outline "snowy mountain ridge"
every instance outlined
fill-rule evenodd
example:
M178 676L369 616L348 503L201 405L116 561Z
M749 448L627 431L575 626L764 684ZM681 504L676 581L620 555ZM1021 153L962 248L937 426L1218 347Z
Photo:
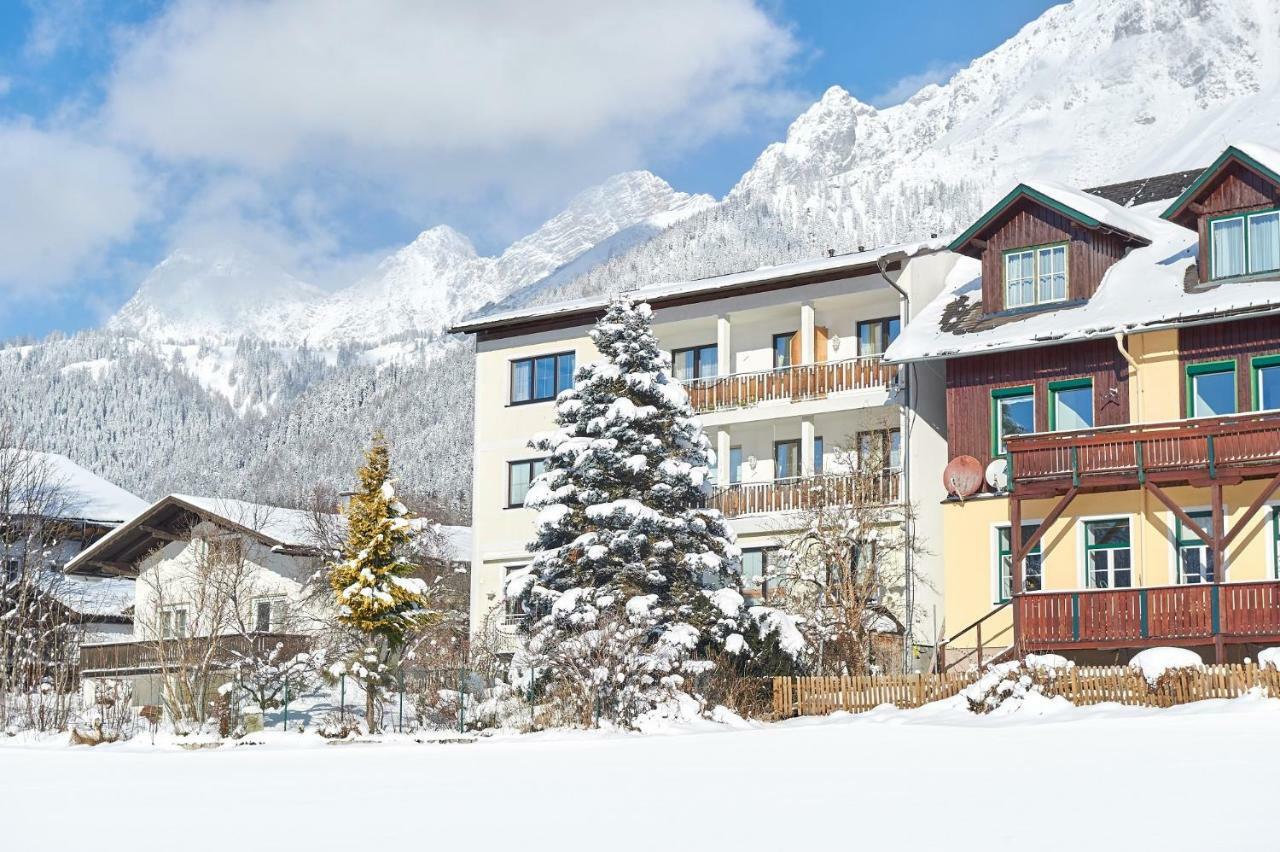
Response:
M284 346L330 347L373 344L411 334L430 339L443 333L452 322L488 303L550 275L607 240L617 243L633 230L643 239L715 203L711 196L680 193L649 171L623 172L577 195L564 210L493 258L479 255L468 238L445 224L423 231L413 242L384 259L370 274L330 294L240 247L202 253L179 248L149 274L129 301L108 323L108 330L156 343L227 344L245 336Z

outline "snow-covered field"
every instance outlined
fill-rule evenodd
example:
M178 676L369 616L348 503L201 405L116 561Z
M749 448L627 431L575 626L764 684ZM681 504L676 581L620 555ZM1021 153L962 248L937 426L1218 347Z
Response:
M195 752L151 746L144 736L130 744L89 749L8 741L0 749L0 817L6 849L79 848L135 850L160 844L188 850L385 848L663 850L793 850L860 849L945 850L1275 849L1275 771L1280 765L1280 700L1248 698L1157 710L1104 706L1082 709L1057 706L983 718L940 706L734 728L707 723L649 735L592 732L493 737L470 744L324 745L312 735L262 734L263 743Z

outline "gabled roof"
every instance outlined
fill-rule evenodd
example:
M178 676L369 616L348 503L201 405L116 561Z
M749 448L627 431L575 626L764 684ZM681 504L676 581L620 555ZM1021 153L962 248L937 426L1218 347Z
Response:
M1207 184L1217 177L1230 162L1237 162L1261 175L1280 187L1280 152L1267 146L1255 143L1242 143L1228 147L1195 181L1191 183L1160 216L1171 221L1177 221L1181 218L1187 206L1199 198Z
M1144 232L1144 224L1126 213L1125 208L1097 196L1049 180L1035 180L1018 184L988 211L947 246L952 251L973 255L967 248L972 241L988 231L1011 206L1025 198L1057 212L1086 228L1113 231L1140 245L1148 244L1151 240Z
M231 499L174 494L161 498L127 523L115 529L70 560L65 569L67 573L105 573L134 575L137 560L156 548L182 536L193 523L207 521L252 537L269 547L299 554L311 554L317 551L316 523L331 518L334 524L341 522L338 515L317 515L307 511L280 508Z
M39 503L51 502L56 504L55 510L58 518L66 520L93 521L108 524L118 524L138 514L147 507L146 501L95 474L61 454L8 448L0 450L10 461L17 455L21 466L29 466L32 477L41 479L41 488L57 488L56 498L50 501L47 495L34 496L17 495L15 502L19 504L26 499Z

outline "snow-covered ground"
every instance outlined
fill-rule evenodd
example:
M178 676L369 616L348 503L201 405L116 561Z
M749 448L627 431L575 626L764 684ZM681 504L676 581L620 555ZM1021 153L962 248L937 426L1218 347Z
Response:
M0 748L0 814L6 848L78 848L137 850L140 838L168 838L184 849L261 849L418 848L606 850L762 849L1046 850L1109 849L1274 849L1274 770L1280 763L1280 700L1209 701L1168 710L1036 704L1039 712L977 717L948 705L733 728L709 723L648 735L590 732L500 736L465 744L325 745L313 735L258 734L261 743L193 752L149 745L145 735L129 744L87 749L7 740Z

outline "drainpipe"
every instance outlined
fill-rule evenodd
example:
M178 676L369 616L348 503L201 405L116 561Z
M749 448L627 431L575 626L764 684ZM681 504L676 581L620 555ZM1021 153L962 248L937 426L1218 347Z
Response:
M914 365L909 363L902 370L904 396L906 405L902 419L901 437L902 443L902 497L906 512L904 562L904 587L906 627L903 644L903 673L909 671L914 639L914 566L915 526L911 498L911 426L913 414L911 395L912 388L911 377ZM911 319L910 294L887 275L888 258L882 258L877 261L877 268L881 276L899 295L901 302L901 323L904 327Z
M1138 412L1130 412L1130 422L1141 418L1143 405L1143 388L1137 361L1126 347L1124 334L1118 331L1114 337L1119 354L1123 357L1129 366L1129 375L1135 386L1135 394L1138 404ZM1149 498L1147 490L1144 486L1139 494L1141 517L1141 533L1138 537L1138 579L1140 584L1145 582L1145 536L1149 507Z

